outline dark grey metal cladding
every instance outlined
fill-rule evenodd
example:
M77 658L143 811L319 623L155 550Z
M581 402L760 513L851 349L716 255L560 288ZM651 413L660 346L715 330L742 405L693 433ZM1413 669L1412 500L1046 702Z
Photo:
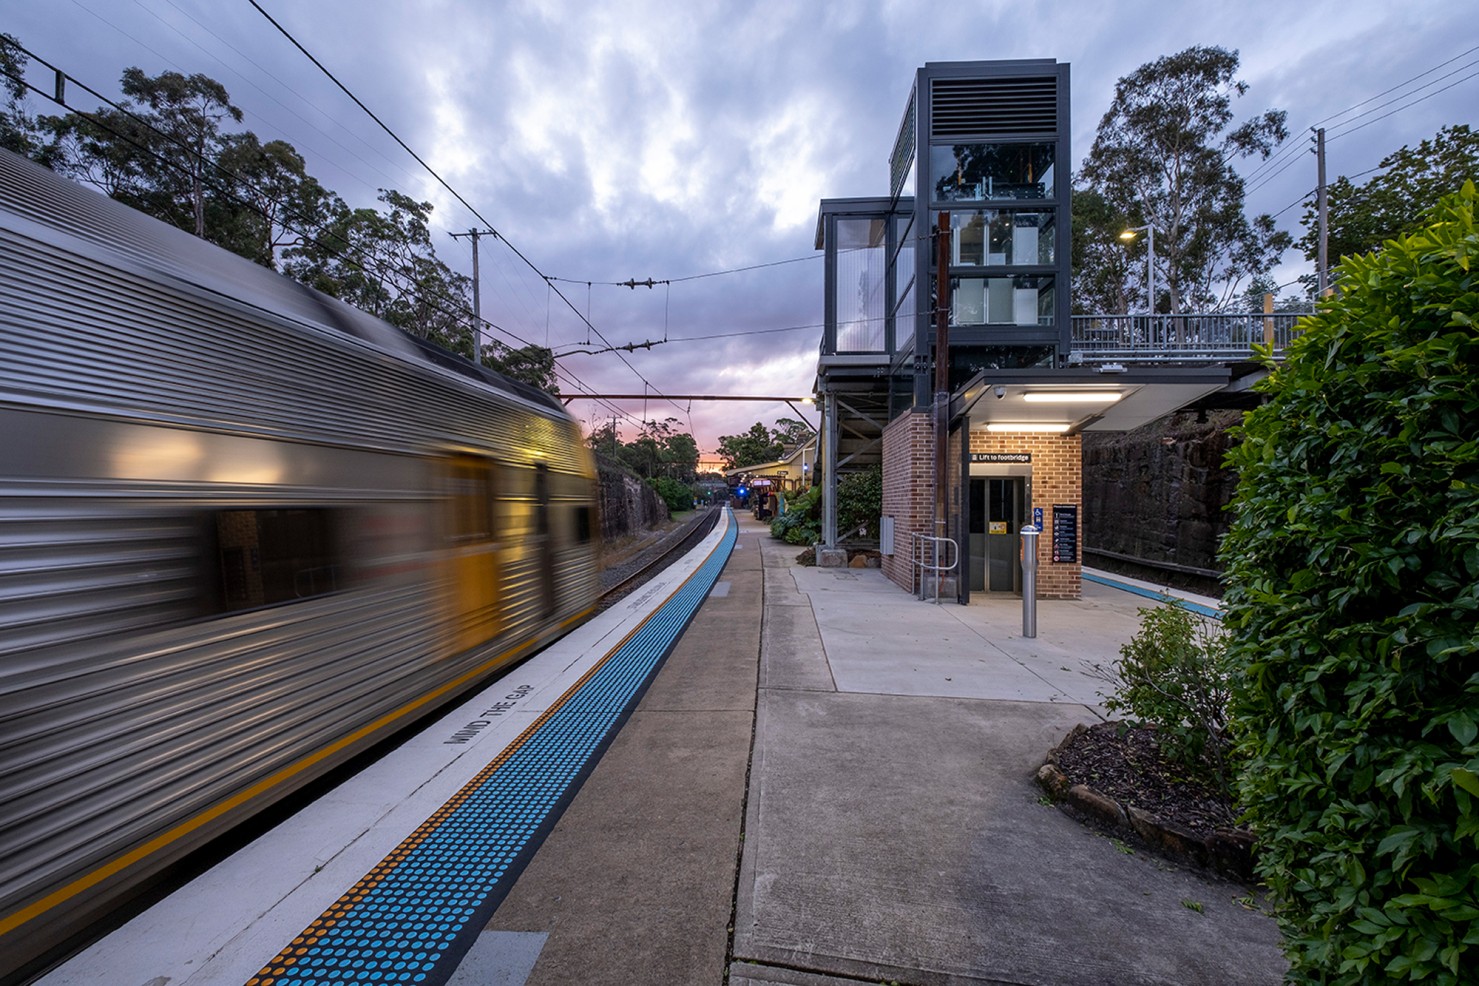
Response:
M1039 346L1054 351L1059 362L1067 356L1071 335L1071 170L1070 66L1050 59L928 63L916 72L913 102L917 103L915 229L922 247L914 255L914 278L921 291L912 334L900 331L899 351L910 349L906 334L917 357L933 350L934 323L930 303L935 284L933 251L926 248L937 211L1036 207L1055 213L1054 262L1051 266L1034 265L993 268L995 276L1053 275L1054 325L1035 327L1011 325L950 325L949 344L952 350L975 348L983 352L1010 347L1025 352ZM1021 200L977 200L966 203L932 201L929 184L931 143L1052 143L1054 150L1054 185L1047 197ZM933 376L927 369L914 376L915 407L930 406Z
M982 139L996 136L1051 135L1058 131L1057 77L1053 74L1000 78L934 78L931 87L931 135L933 139Z

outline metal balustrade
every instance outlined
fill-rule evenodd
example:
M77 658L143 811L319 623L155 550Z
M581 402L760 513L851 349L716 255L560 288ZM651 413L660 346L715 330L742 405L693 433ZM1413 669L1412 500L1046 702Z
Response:
M1270 346L1276 359L1299 332L1298 321L1309 313L1233 313L1073 316L1069 363L1133 362L1138 363L1211 363L1244 361L1253 357L1255 346Z

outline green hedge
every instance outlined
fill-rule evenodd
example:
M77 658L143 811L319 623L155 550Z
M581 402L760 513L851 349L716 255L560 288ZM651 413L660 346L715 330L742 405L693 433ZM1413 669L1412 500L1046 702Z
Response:
M1221 550L1229 586L1224 599L1236 676L1229 715L1241 764L1239 792L1260 842L1259 873L1274 892L1294 982L1474 982L1479 963L1479 538L1479 284L1473 183L1437 205L1432 226L1340 265L1341 293L1323 303L1262 388L1269 402L1248 415L1228 462L1240 472L1234 522Z

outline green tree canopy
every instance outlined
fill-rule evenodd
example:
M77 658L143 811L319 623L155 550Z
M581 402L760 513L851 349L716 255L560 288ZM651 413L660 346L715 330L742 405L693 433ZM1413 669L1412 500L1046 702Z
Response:
M804 444L810 440L814 430L804 421L787 417L780 417L771 430L774 441L780 444L786 450L792 450Z
M482 362L487 366L509 377L532 385L551 394L559 395L554 354L550 349L532 344L515 349L495 340L484 344L482 351Z
M639 434L629 443L621 443L614 421L598 426L586 439L588 445L594 450L621 463L644 479L669 479L681 485L693 483L696 477L699 454L697 443L689 433L680 430L678 419L670 417L661 421L651 420L642 422Z
M1072 300L1074 314L1127 314L1144 302L1144 259L1139 262L1139 276L1131 270L1130 253L1118 237L1129 225L1129 219L1096 188L1074 188L1072 195ZM1130 286L1138 281L1142 286L1140 298L1131 298Z
M18 40L9 34L0 33L0 92L4 92L5 102L0 108L0 147L28 157L36 157L42 146L42 137L38 121L29 113L26 104L27 88L23 80L27 59L20 47Z
M1163 302L1158 289L1156 310L1220 309L1232 303L1245 279L1270 271L1292 240L1265 214L1250 220L1244 214L1244 183L1233 166L1237 159L1253 155L1265 158L1287 135L1284 111L1270 110L1241 125L1233 125L1232 98L1246 93L1246 84L1234 78L1240 61L1237 52L1217 47L1195 46L1147 64L1120 80L1079 176L1080 187L1101 197L1094 214L1105 227L1154 226L1156 283L1166 291ZM1130 295L1145 296L1145 236L1131 244ZM1104 300L1114 302L1113 292L1105 292Z
M1421 226L1440 197L1458 191L1466 180L1479 179L1479 136L1467 124L1441 128L1433 138L1424 140L1415 148L1403 147L1382 159L1379 166L1383 172L1358 185L1344 175L1327 186L1328 257L1332 260L1378 249L1384 243ZM1318 260L1318 235L1316 201L1305 201L1304 223L1309 231L1298 244L1310 261Z
M277 139L263 144L253 132L225 135L218 160L229 194L214 197L208 206L207 228L213 231L212 239L220 245L272 269L278 269L280 257L286 249L304 246L329 219L329 208L334 196L307 172L304 159L291 144Z
M452 270L437 258L430 236L431 203L419 202L393 189L381 189L378 197L385 209L351 209L334 195L328 202L329 224L314 238L284 252L286 272L308 285L346 301L409 332L471 358L470 279Z
M733 436L719 436L718 453L726 462L726 468L731 469L779 460L784 451L784 443L777 438L775 434L762 423L756 421L746 433Z

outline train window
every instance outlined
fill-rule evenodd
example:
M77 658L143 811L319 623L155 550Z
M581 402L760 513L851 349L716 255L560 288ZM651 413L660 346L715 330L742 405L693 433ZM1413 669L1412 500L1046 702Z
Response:
M335 547L333 512L322 508L277 508L220 511L213 516L219 579L219 609L230 612L314 597L338 590L339 560Z
M476 543L493 541L494 532L494 495L491 462L470 456L457 456L450 465L449 479L452 502L451 530L450 534L452 541Z
M591 541L593 536L593 509L588 506L575 507L575 536L577 543L587 543Z
M536 467L535 480L535 513L536 535L541 536L546 536L550 534L550 487L548 466L540 462Z

